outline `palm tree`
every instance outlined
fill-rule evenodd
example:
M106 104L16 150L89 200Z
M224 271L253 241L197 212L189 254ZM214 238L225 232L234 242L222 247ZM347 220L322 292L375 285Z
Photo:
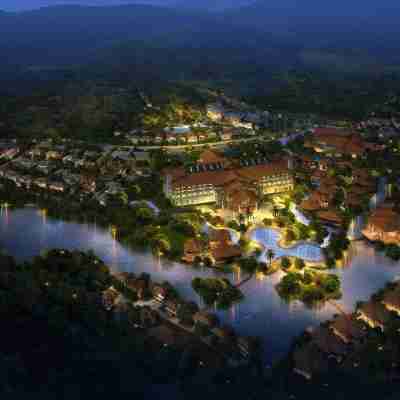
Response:
M268 249L266 254L268 259L269 259L269 265L271 268L273 258L275 257L275 254L273 250L272 249Z

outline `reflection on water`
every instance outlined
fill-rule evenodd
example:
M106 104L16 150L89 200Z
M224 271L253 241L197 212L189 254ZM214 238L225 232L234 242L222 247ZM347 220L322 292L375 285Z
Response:
M191 281L195 276L206 277L215 276L219 273L204 267L193 267L178 263L163 260L148 253L140 252L126 248L113 238L110 230L104 230L94 224L76 224L51 219L34 209L26 209L14 211L2 209L0 219L0 246L19 260L25 260L39 254L43 250L57 247L71 249L92 250L100 257L115 271L148 272L158 281L169 280L185 298L201 303L200 297L191 289ZM254 278L241 287L245 300L225 311L218 311L221 320L234 326L239 333L249 335L258 335L264 339L265 354L268 361L275 360L285 354L294 336L299 334L306 328L329 318L339 310L336 305L327 303L317 310L307 309L301 302L286 303L276 294L275 286L282 278L282 271L270 276L256 274ZM358 300L364 300L390 280L394 279L400 272L398 265L385 257L363 242L353 242L348 252L342 268L338 268L336 272L342 279L343 296L337 305L350 312ZM245 278L246 274L238 268L225 276L237 283Z

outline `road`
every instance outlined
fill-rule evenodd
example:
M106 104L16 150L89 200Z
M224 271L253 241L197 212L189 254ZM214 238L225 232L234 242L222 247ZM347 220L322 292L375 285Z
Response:
M139 146L119 146L122 147L131 149L134 148L144 151L163 149L171 153L179 153L187 149L196 148L201 148L205 146L209 146L216 149L224 149L231 144L235 144L243 142L260 141L272 141L270 138L261 136L256 136L252 137L238 139L234 139L226 141L215 142L198 144L174 145L167 145L169 146L161 145ZM283 145L285 146L292 141L299 137L304 136L305 132L299 132L301 133L289 134L277 140Z
M255 137L245 138L226 141L196 144L178 145L167 145L169 146L162 145L140 146L119 146L121 147L129 149L135 148L144 151L163 149L169 152L174 153L179 153L187 149L196 148L202 148L205 146L209 146L215 148L223 149L230 144L234 144L242 142L247 142L259 140L266 140L262 137L256 136Z

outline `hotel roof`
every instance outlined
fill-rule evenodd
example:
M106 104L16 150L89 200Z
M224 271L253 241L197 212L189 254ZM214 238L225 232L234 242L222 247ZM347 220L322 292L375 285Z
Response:
M276 161L265 164L261 164L253 166L242 168L236 171L238 175L249 180L258 180L265 176L288 172L288 164L287 160L279 160L281 161Z
M164 170L164 174L168 174L172 176L173 181L172 183L174 187L191 186L210 184L217 186L224 186L238 180L243 180L249 182L257 181L266 176L286 173L289 171L286 159L285 160L274 161L267 164L261 164L248 167L233 169L223 169L211 171L207 171L188 173L182 168L168 169ZM207 156L206 160L211 160L212 158Z
M201 153L201 154L198 162L204 164L209 164L226 163L227 159L222 156L218 153L212 150L206 150Z
M323 211L319 211L317 215L319 218L324 220L328 222L336 223L337 224L341 224L343 221L343 217L335 210L331 209L329 210Z

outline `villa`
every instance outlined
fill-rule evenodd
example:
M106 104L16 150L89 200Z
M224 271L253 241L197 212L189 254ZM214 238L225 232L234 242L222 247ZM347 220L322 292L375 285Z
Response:
M383 331L387 322L388 322L390 316L389 312L385 306L380 302L369 301L369 302L363 304L358 310L357 315L357 319L363 321L368 324L372 328L379 328Z
M222 104L218 103L213 103L215 104L209 104L206 109L207 117L211 120L215 122L217 122L221 121L224 115L225 111L225 110Z
M385 294L383 299L382 302L388 311L394 312L398 314L400 317L400 290L398 287L397 289L391 290L386 293Z
M336 316L332 322L331 320L329 327L334 334L341 340L346 344L353 343L360 343L367 333L360 322L358 321L351 315L339 314L341 315Z
M320 326L311 332L312 343L323 353L329 357L334 358L337 362L341 362L347 353L347 348L345 343L328 328L323 326Z
M237 165L213 151L208 150L203 152L198 162L188 169L181 167L164 171L164 193L176 206L194 206L204 204L212 204L220 208L226 208L236 212L252 212L265 195L280 193L285 193L293 189L294 181L289 160L272 161L268 163L248 166Z
M293 371L298 374L309 380L315 375L320 373L321 374L327 372L329 369L328 361L321 351L320 351L316 345L311 342L307 344L298 348L294 351L293 356L294 366Z
M202 244L199 240L195 239L192 238L187 240L184 245L184 254L182 258L182 261L189 263L193 263L196 259L200 258L203 252L203 248Z
M368 149L369 149L362 138L359 134L351 131L335 128L318 128L314 130L312 141L308 143L308 146L314 148L315 151L319 153L333 153L337 157L341 157L345 155L349 155L353 158L357 158L363 156Z
M374 211L368 219L368 224L362 232L367 239L374 241L381 241L386 244L400 244L400 215L393 209L393 205L386 203Z
M196 324L200 324L209 328L212 329L218 326L219 322L217 316L211 313L209 313L205 311L199 311L194 314L193 319L195 323Z

